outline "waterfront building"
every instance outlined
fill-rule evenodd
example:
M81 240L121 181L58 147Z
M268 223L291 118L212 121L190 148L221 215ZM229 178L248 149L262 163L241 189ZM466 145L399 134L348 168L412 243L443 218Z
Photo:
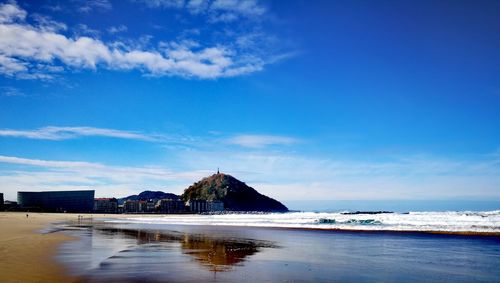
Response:
M138 209L137 213L138 212L142 213L147 212L147 201L141 200L139 200L138 203Z
M207 201L203 200L189 200L188 203L189 209L191 212L198 213L206 212L207 210Z
M139 212L139 201L135 200L126 200L124 203L123 208L123 212L126 213L135 213Z
M208 201L207 204L207 210L213 212L224 211L224 203L221 201L216 200L214 201Z
M140 200L126 200L124 203L123 208L123 212L126 213L141 213L154 212L154 202L151 206L148 201ZM152 208L152 210L148 209Z
M156 205L155 201L151 199L152 200L147 201L146 206L146 212L153 213L156 211Z
M4 209L4 200L3 193L0 193L0 211L3 211Z
M186 207L183 201L178 199L162 199L157 202L156 206L156 210L161 213L182 213L186 211Z
M95 198L94 201L94 212L99 213L118 213L118 202L116 198Z
M187 203L188 206L190 211L196 213L211 212L224 211L224 205L222 201L218 201L218 200L214 201L198 200L189 200Z
M17 202L14 201L4 200L4 210L7 211L16 211L18 210L18 206Z
M95 190L82 190L80 191L53 191L31 192L24 192L22 191L18 192L17 197L20 208L27 210L50 212L65 212L86 213L90 213L93 211Z

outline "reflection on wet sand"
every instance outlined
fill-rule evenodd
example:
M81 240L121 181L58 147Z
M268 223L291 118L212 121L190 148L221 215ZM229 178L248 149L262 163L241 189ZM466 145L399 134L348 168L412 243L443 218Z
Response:
M330 282L334 280L340 282L442 282L444 277L451 282L497 282L500 277L499 264L499 239L494 237L472 237L416 234L366 233L284 230L240 227L215 227L180 225L94 223L89 227L76 227L66 232L79 237L78 241L65 242L59 249L58 259L67 266L78 282L262 282L266 281L299 282Z
M232 238L219 238L198 234L190 234L171 231L132 230L116 228L96 228L97 231L110 235L121 235L130 238L135 238L137 241L137 245L141 245L159 243L180 243L180 247L183 254L190 255L203 266L214 272L225 271L231 270L231 266L243 263L247 257L259 252L261 248L276 248L277 246L271 242L246 239Z
M181 242L181 245L183 253L190 255L194 257L205 266L209 267L211 271L226 271L230 269L230 267L244 261L246 257L257 253L262 245L260 246L254 242L249 242L219 240L207 238L199 238L187 235L186 234ZM270 247L269 245L265 245L266 247Z

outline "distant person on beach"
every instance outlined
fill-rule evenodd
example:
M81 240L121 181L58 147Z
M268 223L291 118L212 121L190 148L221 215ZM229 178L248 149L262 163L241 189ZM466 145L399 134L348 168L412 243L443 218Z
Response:
M28 218L28 216L30 215L26 214L26 218Z

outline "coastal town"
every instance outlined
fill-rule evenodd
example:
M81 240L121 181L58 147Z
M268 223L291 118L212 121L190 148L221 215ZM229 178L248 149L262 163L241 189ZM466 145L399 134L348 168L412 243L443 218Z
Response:
M179 198L161 198L141 199L133 200L129 199L121 201L115 197L105 198L94 198L95 190L83 190L81 191L52 191L30 192L19 191L17 197L17 201L3 201L3 194L0 193L0 199L2 203L0 210L12 211L53 212L90 213L104 213L108 214L127 213L155 213L168 214L191 213L219 212L224 210L224 205L222 201L190 200L185 202Z
M205 178L185 189L184 193L180 195L158 191L144 191L139 194L121 198L112 197L102 198L95 198L95 190L53 191L17 191L17 201L5 200L2 193L0 193L0 211L50 212L66 213L135 214L180 214L217 213L225 211L253 211L284 212L289 211L284 205L277 201L261 194L244 183L229 175L217 171L217 173Z

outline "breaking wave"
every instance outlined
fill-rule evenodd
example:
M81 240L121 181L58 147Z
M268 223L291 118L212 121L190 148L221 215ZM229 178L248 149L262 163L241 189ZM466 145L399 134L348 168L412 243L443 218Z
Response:
M107 222L120 223L174 224L179 225L215 225L261 227L292 228L325 229L374 231L410 231L445 232L500 233L500 210L479 212L466 211L458 212L420 212L398 213L380 213L376 214L362 213L357 214L347 213L325 213L301 212L258 214L236 214L202 215L183 215L137 216L121 219L108 219Z

